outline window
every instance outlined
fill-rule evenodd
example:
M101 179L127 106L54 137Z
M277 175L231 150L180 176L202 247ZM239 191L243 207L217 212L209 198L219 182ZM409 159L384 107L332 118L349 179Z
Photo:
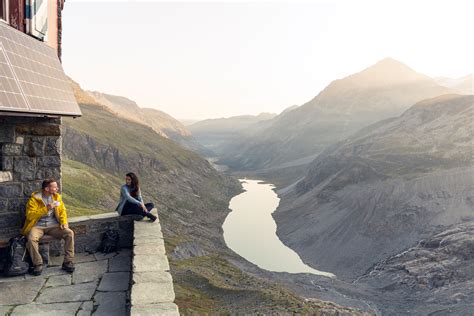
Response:
M6 21L7 23L8 19L8 0L0 0L0 19Z

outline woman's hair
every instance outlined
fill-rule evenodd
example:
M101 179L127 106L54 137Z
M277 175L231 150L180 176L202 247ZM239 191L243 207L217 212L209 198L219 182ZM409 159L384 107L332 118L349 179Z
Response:
M138 196L139 189L139 182L138 178L135 173L131 172L129 173L128 173L125 175L131 178L131 196L136 197Z

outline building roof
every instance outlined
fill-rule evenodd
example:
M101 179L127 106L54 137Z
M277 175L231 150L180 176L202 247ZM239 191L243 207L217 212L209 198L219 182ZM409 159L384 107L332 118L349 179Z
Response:
M44 43L11 27L7 23L0 22L0 115L4 114L22 115L81 116L81 111L76 101L70 84L63 70L55 50Z

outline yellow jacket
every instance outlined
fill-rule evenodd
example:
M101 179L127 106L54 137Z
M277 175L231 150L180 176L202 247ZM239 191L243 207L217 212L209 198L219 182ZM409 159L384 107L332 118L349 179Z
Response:
M25 223L21 232L22 235L27 236L31 229L34 227L41 217L42 217L48 214L47 208L42 199L42 192L33 192L27 203L26 210L26 218ZM53 201L57 201L61 204L56 207L54 213L56 218L61 225L67 225L67 218L66 209L62 200L60 194L56 193L52 195Z

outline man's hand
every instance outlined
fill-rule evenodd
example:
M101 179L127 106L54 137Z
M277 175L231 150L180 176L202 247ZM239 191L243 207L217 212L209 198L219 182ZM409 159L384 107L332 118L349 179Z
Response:
M144 212L148 213L148 211L145 205L143 204L145 203L141 203L141 206Z
M61 230L63 230L67 228L68 228L68 224L61 224L60 227Z

